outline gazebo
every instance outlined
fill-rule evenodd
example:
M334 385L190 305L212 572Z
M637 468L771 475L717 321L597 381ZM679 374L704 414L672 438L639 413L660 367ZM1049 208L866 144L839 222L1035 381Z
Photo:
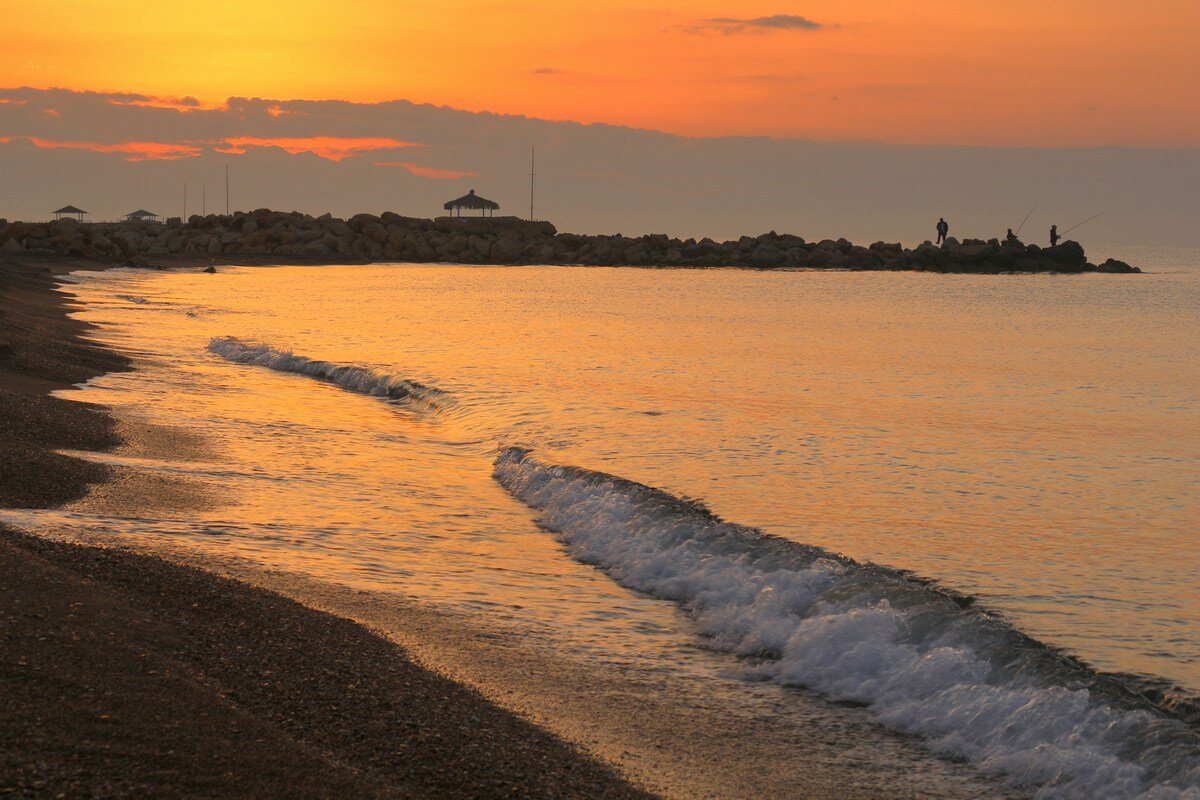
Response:
M82 222L84 216L87 212L72 205L68 205L53 212L55 220L59 220L65 216L70 217L74 217Z
M464 209L471 211L478 210L481 216L491 216L495 210L501 208L499 204L476 195L475 190L471 189L468 194L444 204L444 209L451 212L451 216L461 216Z
M153 221L157 221L160 216L156 214L143 209L139 209L124 216L127 222L140 222L148 220Z

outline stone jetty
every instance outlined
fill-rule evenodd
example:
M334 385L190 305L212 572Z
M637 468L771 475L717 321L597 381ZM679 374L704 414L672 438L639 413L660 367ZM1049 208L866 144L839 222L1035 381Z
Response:
M173 219L166 222L81 223L70 219L33 223L0 221L0 254L52 253L148 266L157 259L168 261L186 257L205 257L225 261L251 257L316 263L393 261L471 264L541 264L666 267L735 267L765 269L909 270L972 273L1035 272L1141 272L1136 267L1111 259L1097 265L1089 263L1082 247L1071 240L1050 248L992 239L951 239L939 246L927 241L914 248L880 241L864 247L843 239L812 241L790 234L768 233L720 242L708 238L682 240L664 235L627 236L559 233L552 224L509 217L420 219L386 212L380 215L360 214L347 219L261 209L252 212Z

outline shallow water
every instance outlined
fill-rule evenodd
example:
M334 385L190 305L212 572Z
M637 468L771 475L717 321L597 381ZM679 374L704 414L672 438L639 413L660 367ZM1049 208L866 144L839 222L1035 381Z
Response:
M1139 698L1127 702L1032 640L1075 655L1099 671L1128 673L1200 692L1200 539L1197 535L1200 413L1200 258L1188 251L1110 251L1156 271L1142 276L948 276L913 274L418 266L229 269L218 275L123 272L80 276L76 290L103 340L142 358L136 372L98 378L72 397L113 405L120 414L195 428L215 444L210 460L137 463L204 481L224 504L171 519L128 519L61 512L32 515L42 524L100 529L292 571L321 581L453 610L601 665L702 685L726 708L768 702L749 677L865 704L870 716L1007 779L1063 796L1191 796L1200 792L1200 763L1191 726ZM821 550L781 550L752 531L717 528L702 512L597 472L699 500L724 519ZM1053 701L1065 723L1052 731L1021 721L1020 707L1046 710ZM909 570L954 592L957 603L895 572ZM889 568L875 573L832 557L833 552ZM515 463L511 447L529 448L533 457Z

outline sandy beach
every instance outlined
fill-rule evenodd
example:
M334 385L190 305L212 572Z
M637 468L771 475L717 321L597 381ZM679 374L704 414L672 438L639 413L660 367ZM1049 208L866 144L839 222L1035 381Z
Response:
M549 733L484 700L478 693L416 665L400 648L354 623L249 586L152 557L115 550L52 542L4 529L0 533L0 616L3 634L0 680L0 795L22 797L280 797L411 796L636 797L648 795ZM106 467L55 454L56 449L100 450L120 442L103 408L48 397L49 392L128 365L123 357L87 342L87 325L68 318L70 299L54 288L56 275L102 265L62 259L0 259L0 507L53 507L77 498L110 475Z

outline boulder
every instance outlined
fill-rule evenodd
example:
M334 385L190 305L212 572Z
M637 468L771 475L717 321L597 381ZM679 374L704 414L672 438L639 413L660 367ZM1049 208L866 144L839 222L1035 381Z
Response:
M782 266L786 259L786 253L773 245L764 242L758 245L750 254L748 258L751 264L762 267L771 266Z
M1081 271L1086 263L1085 253L1081 245L1073 241L1066 241L1055 246L1043 249L1041 253L1041 257L1050 261L1063 271Z
M479 235L471 235L468 240L469 248L481 257L484 258L488 257L491 249L491 243L490 239Z
M1122 261L1110 258L1095 268L1095 271L1103 273L1141 273L1140 269L1132 266Z

